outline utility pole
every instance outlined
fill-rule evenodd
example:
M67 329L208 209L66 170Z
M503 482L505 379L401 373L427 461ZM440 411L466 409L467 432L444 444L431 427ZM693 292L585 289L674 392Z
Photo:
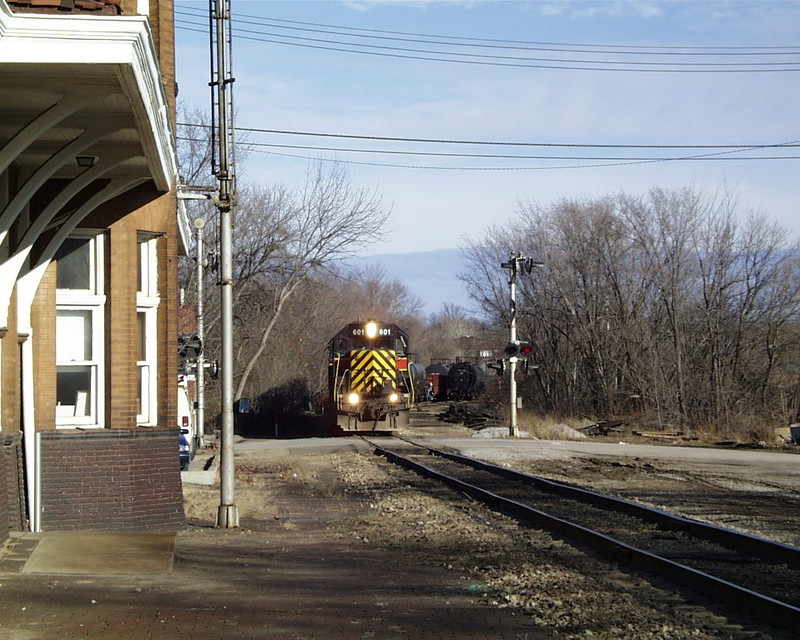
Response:
M204 324L204 278L205 256L203 236L204 232L205 221L201 216L192 221L196 231L197 286L196 291L197 295L196 314L196 331L202 347L196 361L196 403L195 422L199 446L204 448L205 400L205 360L204 351L205 347Z
M510 290L510 312L509 335L509 344L518 346L516 326L517 310L517 295L516 284L517 274L521 269L530 274L534 266L543 266L543 263L534 261L530 258L519 255L512 251L508 262L504 262L499 266L510 270L509 282ZM509 359L509 384L510 406L510 417L509 436L513 438L520 436L517 422L517 400L516 367L518 360L515 352Z
M212 117L217 116L216 130L219 155L214 167L217 180L217 188L214 199L219 212L221 309L221 429L220 470L221 477L220 498L216 521L217 528L235 528L239 526L238 510L234 502L235 472L233 438L233 283L232 235L233 217L232 211L235 201L235 188L232 158L233 154L233 105L232 88L233 80L229 56L231 52L230 14L230 0L210 0L212 5L211 56Z

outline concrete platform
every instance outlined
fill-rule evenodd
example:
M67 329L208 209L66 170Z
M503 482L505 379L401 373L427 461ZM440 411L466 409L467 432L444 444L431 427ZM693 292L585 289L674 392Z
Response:
M20 540L36 542L21 570L22 573L93 575L97 576L163 574L172 571L176 533L72 531L58 531L35 534L23 534Z

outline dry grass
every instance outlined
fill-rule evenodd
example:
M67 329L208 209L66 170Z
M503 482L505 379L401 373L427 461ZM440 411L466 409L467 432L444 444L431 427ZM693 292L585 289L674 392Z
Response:
M262 462L246 457L236 459L236 474L235 501L241 520L264 520L280 516L281 505L274 499L277 485L291 485L298 492L330 497L342 495L345 491L345 485L330 475L325 468L324 462L325 458L311 455L303 458L303 464L297 464L296 460L273 459L268 462ZM184 484L183 489L185 515L189 521L214 522L220 502L219 483L212 486Z
M519 430L527 432L538 439L557 440L561 440L578 439L572 436L571 430L576 430L591 423L589 420L562 418L554 416L543 416L530 413L520 412L517 419ZM570 429L564 429L565 424Z
M769 445L778 444L780 440L776 433L775 425L767 424L763 418L755 416L735 416L726 424L710 424L696 426L693 431L701 442L711 443L724 441L748 444L763 442Z

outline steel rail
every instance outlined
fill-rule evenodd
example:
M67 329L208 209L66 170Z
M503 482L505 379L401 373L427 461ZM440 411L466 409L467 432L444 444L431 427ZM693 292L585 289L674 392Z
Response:
M729 547L748 551L779 562L783 562L796 567L800 567L800 549L756 536L677 515L621 498L613 497L483 461L429 447L403 438L405 442L424 449L437 456L441 457L507 478L521 481L534 486L539 490L576 499L603 508L609 508L657 524L665 529L684 532L690 535L722 544Z
M643 570L653 572L724 602L739 605L756 615L768 618L772 621L796 627L800 624L800 608L796 607L711 575L627 544L609 536L554 516L524 504L504 497L440 472L364 439L374 448L376 453L386 457L389 461L446 484L498 510L513 516L521 521L542 524L549 530L556 531L609 554L615 561L624 562Z

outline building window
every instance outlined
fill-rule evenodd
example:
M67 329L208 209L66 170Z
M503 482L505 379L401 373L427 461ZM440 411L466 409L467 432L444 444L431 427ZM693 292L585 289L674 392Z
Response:
M137 270L138 283L137 300L137 340L138 398L137 425L157 425L157 314L160 301L158 288L157 235L140 232L138 239Z
M56 425L62 427L98 427L103 425L104 371L103 352L105 299L103 277L103 235L85 232L66 239L55 256L57 273L56 310Z

